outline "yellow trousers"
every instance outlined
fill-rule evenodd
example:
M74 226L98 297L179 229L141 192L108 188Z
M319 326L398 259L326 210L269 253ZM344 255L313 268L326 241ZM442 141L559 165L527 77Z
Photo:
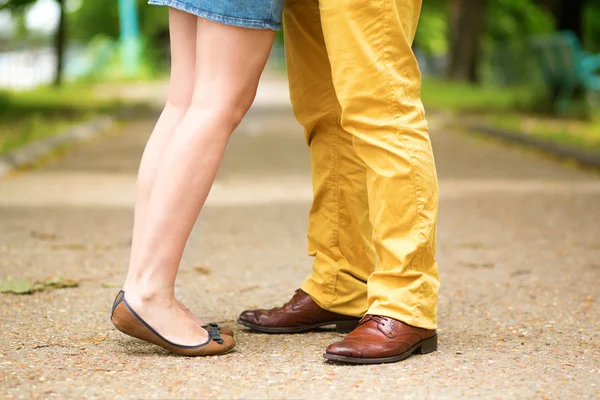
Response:
M411 45L415 34L422 0L285 0L284 29L288 70L293 108L296 118L304 127L311 154L314 199L309 218L309 254L314 257L313 272L301 286L321 307L341 314L361 316L367 313L388 316L414 326L435 330L439 281L435 256L435 237L438 203L437 177L420 92L421 76Z

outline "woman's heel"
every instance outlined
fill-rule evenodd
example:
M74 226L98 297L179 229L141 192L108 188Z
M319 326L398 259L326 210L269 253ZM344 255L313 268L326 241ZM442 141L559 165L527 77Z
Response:
M437 333L436 335L430 338L426 339L422 341L419 347L415 352L421 354L427 354L432 352L437 351L438 345L438 340Z
M358 326L359 320L355 320L357 321L342 321L336 322L336 332L344 334L347 334L351 332Z

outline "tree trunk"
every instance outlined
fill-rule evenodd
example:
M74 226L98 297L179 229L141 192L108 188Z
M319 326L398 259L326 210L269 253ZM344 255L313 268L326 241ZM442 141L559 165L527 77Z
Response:
M65 4L66 0L56 0L60 8L60 16L55 38L55 44L56 66L54 82L54 86L61 86L63 79L64 65L65 51L67 38L66 37L66 10Z
M583 18L584 0L561 0L555 10L555 17L557 21L557 28L560 30L572 30L579 38L581 40L583 36Z
M486 0L450 0L450 8L449 12L450 20L450 50L447 76L453 80L472 82L478 82L478 70L480 51L480 42L484 27L486 3Z

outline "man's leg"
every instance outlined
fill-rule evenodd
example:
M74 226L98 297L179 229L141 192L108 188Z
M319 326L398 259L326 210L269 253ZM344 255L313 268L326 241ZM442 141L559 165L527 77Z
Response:
M306 138L310 148L314 195L314 201L309 215L308 249L310 255L314 257L313 272L302 285L302 289L309 297L300 291L284 308L273 310L252 310L242 313L239 323L264 332L296 332L348 316L353 317L354 326L367 310L367 281L375 267L375 253L372 243L372 229L369 219L366 186L366 166L353 149L352 136L340 127L341 108L335 94L329 63L322 31L318 0L288 0L285 5L284 18L287 64L293 108L297 119L305 128Z
M425 328L412 332L416 346L424 339L428 351L432 350L436 326L437 298L439 283L437 267L434 252L438 199L436 171L423 108L420 98L420 72L411 48L420 12L421 0L319 0L324 36L332 70L335 91L342 108L341 127L353 136L354 149L367 166L366 172L370 217L373 228L373 239L378 258L378 265L368 282L369 313L378 316L374 319L366 318L356 331L374 328L369 334L377 335L385 331L382 340L406 329ZM350 334L349 340L355 339L353 355L360 346L361 339ZM401 355L411 354L414 349L406 348ZM358 352L364 355L370 350L361 348Z
M326 52L317 0L292 0L287 2L284 15L287 64L293 108L297 119L304 127L307 141L310 149L314 199L309 216L308 243L308 253L314 257L313 272L302 285L302 290L309 294L322 308L341 314L362 317L367 309L367 294L366 281L375 268L375 253L371 243L372 229L369 221L365 165L353 150L352 136L340 127L341 109L334 90L329 62Z

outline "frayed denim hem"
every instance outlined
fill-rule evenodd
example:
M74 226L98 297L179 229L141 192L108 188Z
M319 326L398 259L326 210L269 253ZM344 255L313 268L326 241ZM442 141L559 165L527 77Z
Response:
M268 29L277 31L281 29L281 24L274 23L258 20L239 18L225 16L196 8L180 2L176 0L149 0L148 4L152 5L167 6L216 22L228 25L256 29Z

